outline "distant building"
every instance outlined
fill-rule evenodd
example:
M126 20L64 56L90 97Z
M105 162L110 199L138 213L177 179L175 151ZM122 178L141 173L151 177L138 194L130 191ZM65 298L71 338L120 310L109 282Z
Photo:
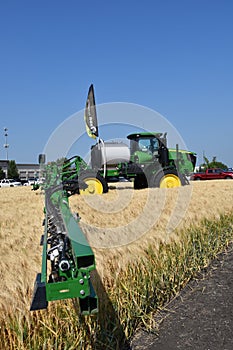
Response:
M40 165L38 164L16 164L18 171L20 180L26 180L29 178L36 178L40 177ZM0 165L6 176L7 174L7 170L9 161L7 160L0 160Z

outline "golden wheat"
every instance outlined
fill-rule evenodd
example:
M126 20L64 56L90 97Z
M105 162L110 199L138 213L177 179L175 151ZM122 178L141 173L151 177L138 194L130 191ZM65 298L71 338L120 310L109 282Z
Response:
M152 315L154 306L161 305L180 289L200 266L207 266L210 259L232 239L223 233L232 230L231 219L221 221L221 215L231 213L233 208L233 181L228 181L194 182L189 186L169 190L151 189L132 191L132 183L118 184L108 194L101 196L75 196L70 199L72 210L77 211L81 217L80 225L87 236L95 252L98 273L109 295L97 286L100 298L109 299L116 305L119 314L115 321L115 344L113 348L120 349L121 335L119 319L128 338L140 322L153 323ZM111 332L107 317L104 325L100 326L93 319L77 322L70 302L62 302L63 307L59 308L59 303L55 303L56 307L51 306L48 313L29 314L29 309L35 275L41 268L41 249L39 242L43 229L41 225L43 217L43 196L41 192L33 192L29 187L0 189L1 210L0 215L0 247L1 251L0 274L2 285L0 292L1 323L6 330L1 329L1 347L16 349L42 348L40 344L47 348L65 349L63 341L72 344L69 348L78 349L75 344L86 344L80 349L93 349L93 334L99 333L100 349L102 339L107 339L107 328ZM200 235L196 227L205 218L215 220L213 228L207 221ZM63 340L62 327L66 328L66 338ZM112 318L112 313L108 310L104 314ZM176 243L171 246L164 244L169 242ZM226 221L226 229L221 229ZM193 225L193 231L187 230ZM136 264L128 265L129 261Z
M136 260L148 245L158 246L159 242L166 242L171 239L179 239L174 228L181 227L190 227L191 224L195 224L204 218L217 218L220 214L233 210L233 181L209 181L207 182L197 182L185 187L167 190L159 189L147 189L133 192L131 183L120 183L115 185L115 189L110 190L108 194L101 196L75 196L70 199L72 209L78 212L81 217L80 225L87 236L94 250L99 274L103 277L108 275L108 261L114 261L116 274L129 260ZM8 188L0 190L1 209L0 214L0 249L1 253L0 268L0 275L3 287L0 291L0 307L5 309L9 306L22 307L29 306L29 300L26 301L19 291L31 291L36 272L40 271L41 266L41 249L39 245L40 237L43 232L42 224L43 214L43 197L42 192L33 192L28 186L19 188ZM179 194L182 194L180 200L176 200ZM182 209L183 201L186 207ZM150 193L154 194L148 199ZM137 230L141 233L137 236ZM116 234L120 235L116 240Z

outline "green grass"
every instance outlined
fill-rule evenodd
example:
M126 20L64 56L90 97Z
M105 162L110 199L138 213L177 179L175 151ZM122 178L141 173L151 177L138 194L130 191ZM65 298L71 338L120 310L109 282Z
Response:
M224 250L233 240L233 213L227 215L223 215L214 221L205 220L197 227L192 227L185 231L179 233L180 241L167 244L160 244L159 249L154 250L153 246L149 246L142 257L133 264L129 265L119 273L116 280L113 278L115 269L113 261L111 268L113 274L105 278L103 284L96 274L94 283L100 300L100 310L97 316L80 317L77 313L73 303L69 300L55 303L51 303L47 311L43 311L30 313L26 310L9 310L0 326L0 349L32 350L47 349L69 350L74 349L89 349L104 350L123 349L123 345L131 338L139 327L144 326L150 329L156 326L154 318L155 312L180 291L195 274L203 268L208 266L211 260Z

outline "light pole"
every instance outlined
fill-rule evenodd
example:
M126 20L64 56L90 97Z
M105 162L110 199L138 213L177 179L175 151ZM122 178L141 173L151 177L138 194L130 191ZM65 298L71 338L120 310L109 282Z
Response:
M4 134L5 138L5 142L4 147L6 150L6 159L8 162L8 151L9 145L7 141L8 133L8 128L5 127L4 129L5 135Z

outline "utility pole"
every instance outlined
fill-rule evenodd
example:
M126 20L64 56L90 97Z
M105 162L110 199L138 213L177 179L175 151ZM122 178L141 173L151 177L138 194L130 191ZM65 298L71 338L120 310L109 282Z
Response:
M6 178L8 178L8 150L9 146L8 141L8 128L5 127L4 130L5 142L4 147L6 151L6 159L7 163L6 170Z
M7 137L8 139L8 128L5 127L4 129L5 135L4 133L5 138L5 142L4 147L6 150L6 159L8 162L8 151L9 145L7 141L8 141Z

